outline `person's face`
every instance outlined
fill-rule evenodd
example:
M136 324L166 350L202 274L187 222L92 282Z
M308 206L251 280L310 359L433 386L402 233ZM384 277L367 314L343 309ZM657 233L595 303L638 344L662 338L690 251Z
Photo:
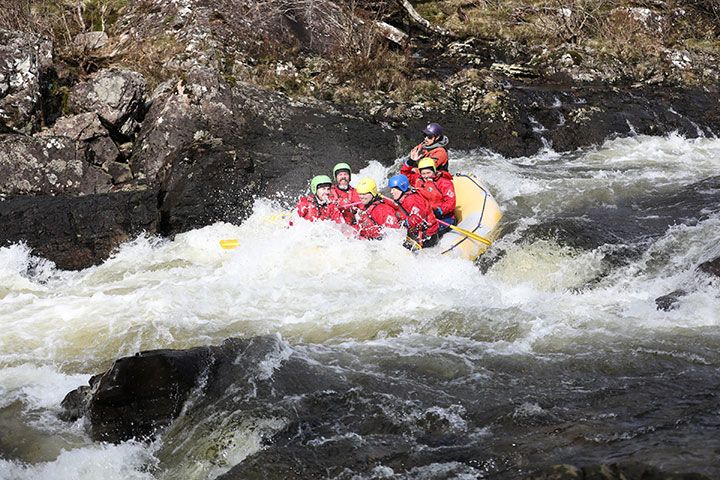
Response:
M330 190L330 186L324 185L326 186L318 186L316 193L317 198L322 202L326 202L328 201L328 197Z
M390 189L390 193L391 195L394 200L398 200L402 195L403 192L399 189L394 187Z
M365 205L369 204L373 197L371 193L362 193L364 194L359 194L360 199Z
M431 145L437 141L438 137L436 136L429 135L425 135L425 136L422 143L427 146L427 145Z
M435 175L435 173L432 169L428 168L427 168L420 171L420 174L423 179L428 180L433 179Z
M336 181L338 185L341 189L345 190L348 188L350 180L350 176L349 172L345 171L339 171L336 175Z

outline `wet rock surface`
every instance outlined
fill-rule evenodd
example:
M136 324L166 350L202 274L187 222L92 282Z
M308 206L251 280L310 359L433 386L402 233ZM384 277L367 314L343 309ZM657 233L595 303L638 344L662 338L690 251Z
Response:
M670 473L649 465L633 462L623 463L602 464L582 466L564 465L555 465L537 474L525 477L529 480L709 480L710 477L701 474L691 473Z
M482 369L490 377L466 383L458 381L470 372L438 351L419 364L416 356L397 364L397 352L374 350L371 370L365 370L355 352L334 352L332 348L290 346L276 335L226 340L221 345L181 350L150 351L117 360L112 367L66 397L64 417L71 420L85 416L87 429L94 439L117 442L132 438L151 440L162 432L163 445L156 455L165 462L185 468L203 461L220 467L217 477L225 480L256 478L353 478L387 472L400 477L441 478L490 474L499 478L704 479L703 475L671 474L642 463L603 464L601 460L619 449L624 434L635 447L624 458L643 451L644 458L653 457L659 432L666 424L682 429L694 427L686 415L714 420L713 384L691 394L684 390L713 369L712 364L688 371L685 365L665 364L681 406L680 420L650 420L646 414L659 389L666 389L665 379L657 379L657 366L631 352L613 361L638 367L635 379L619 378L598 389L578 388L592 381L579 372L597 369L596 360L572 358L541 373L532 381L536 394L532 403L509 399L507 390L517 388L508 379L527 367L521 360L487 359ZM564 372L568 386L547 385L557 373ZM602 414L617 408L629 414L616 421ZM573 456L591 452L582 464L549 466L558 463L572 463ZM232 460L226 451L251 453ZM449 383L456 388L439 396L438 391ZM561 448L574 441L579 446L569 452ZM563 400L555 402L559 387L565 392ZM487 387L479 402L480 383ZM452 374L437 364L451 368Z
M75 196L60 195L24 196L8 196L0 201L0 220L3 244L19 242L25 242L42 257L52 260L59 268L73 270L100 263L108 257L120 243L130 240L143 233L154 234L157 230L158 217L157 208L157 194L153 191L139 191Z

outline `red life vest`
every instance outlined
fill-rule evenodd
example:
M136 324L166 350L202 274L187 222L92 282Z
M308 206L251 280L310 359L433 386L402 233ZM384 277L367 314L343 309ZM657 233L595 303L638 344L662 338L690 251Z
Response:
M367 206L360 206L360 212L357 222L355 226L361 238L372 239L381 239L383 227L392 228L399 228L400 226L397 219L394 208L379 197L375 197Z
M337 185L333 185L331 189L330 196L331 200L335 202L340 209L346 224L352 225L356 222L355 213L357 210L357 205L350 205L352 204L356 204L360 202L360 198L354 187L349 187L348 190L341 190Z
M398 201L394 201L398 207L397 216L402 221L407 221L408 235L421 243L423 239L433 235L438 232L439 225L429 205L422 195L414 191L410 191L403 194Z
M301 197L297 205L298 216L310 221L317 221L330 220L339 223L345 223L339 208L335 203L331 202L324 204L319 204L315 195L306 195L308 196Z
M425 199L432 209L439 205L441 203L443 195L435 181L431 180L426 180L419 176L414 186L415 190Z

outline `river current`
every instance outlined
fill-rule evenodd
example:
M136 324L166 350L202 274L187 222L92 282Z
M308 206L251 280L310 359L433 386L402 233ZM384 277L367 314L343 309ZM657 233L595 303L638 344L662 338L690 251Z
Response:
M414 254L402 248L399 233L376 243L347 238L334 225L299 222L287 229L278 200L258 199L252 217L240 225L222 223L184 233L171 240L142 236L125 244L105 263L79 272L61 271L20 244L0 248L0 479L202 479L223 477L235 467L239 479L266 465L312 464L319 454L335 455L340 466L326 478L517 479L548 465L639 461L670 471L720 475L720 280L697 271L698 264L720 257L720 139L672 136L667 137L640 136L610 140L598 147L561 155L549 149L527 158L508 159L488 151L450 152L452 171L474 173L485 182L504 210L503 235L476 265L429 251ZM143 350L219 344L226 338L264 335L276 345L260 365L266 382L291 358L324 376L342 378L345 390L322 388L322 398L263 398L256 392L244 412L229 412L216 405L199 421L183 416L150 446L131 441L117 445L90 442L81 422L67 423L56 418L64 395L111 365L114 359ZM360 173L383 181L395 171L374 162ZM673 309L657 310L655 298L683 289ZM296 438L277 438L300 417L309 428ZM218 239L237 238L241 248L228 251L219 248Z

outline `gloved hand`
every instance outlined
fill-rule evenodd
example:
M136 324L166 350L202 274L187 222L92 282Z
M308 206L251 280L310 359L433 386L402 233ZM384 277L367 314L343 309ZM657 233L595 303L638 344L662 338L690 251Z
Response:
M438 207L434 209L433 212L436 218L443 218L443 213L441 208L439 207Z
M418 161L411 158L406 161L406 165L413 168L417 167L418 163Z

